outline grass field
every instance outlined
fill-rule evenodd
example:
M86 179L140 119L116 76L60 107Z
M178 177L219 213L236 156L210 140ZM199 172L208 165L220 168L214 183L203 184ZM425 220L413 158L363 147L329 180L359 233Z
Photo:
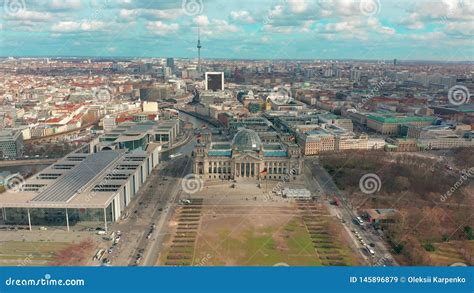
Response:
M338 238L332 234L330 226L333 220L323 208L313 206L311 211L303 210L294 205L263 207L241 206L203 206L199 219L193 218L194 227L186 227L187 231L192 228L194 232L186 237L183 233L175 232L170 238L164 249L159 265L223 266L287 266L358 265L357 261L349 247ZM175 218L175 226L184 225L183 221L189 224L189 216L183 216L183 211L179 211ZM189 242L183 243L188 238Z
M287 223L280 227L269 227L263 228L247 227L233 233L229 228L224 228L216 232L216 237L208 236L199 237L196 252L196 256L194 264L211 265L233 265L256 266L271 266L284 263L293 266L311 266L322 265L315 251L312 246L312 242L300 217L291 217ZM202 263L207 259L209 263Z
M0 266L26 266L45 265L54 260L55 253L62 249L68 247L71 243L63 242L30 242L10 241L5 242L0 242Z

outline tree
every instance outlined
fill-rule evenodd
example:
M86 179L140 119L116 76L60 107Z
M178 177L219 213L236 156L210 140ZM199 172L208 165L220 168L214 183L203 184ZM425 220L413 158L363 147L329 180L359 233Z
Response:
M468 226L465 226L463 230L466 235L468 240L474 240L474 236L472 226L471 228L468 224Z

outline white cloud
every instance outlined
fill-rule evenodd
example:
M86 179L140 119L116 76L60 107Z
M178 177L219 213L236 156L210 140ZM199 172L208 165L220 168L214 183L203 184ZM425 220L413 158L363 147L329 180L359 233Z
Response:
M416 30L423 29L425 26L424 22L420 19L419 15L415 12L416 13L412 13L407 17L401 19L398 23L408 28L409 29Z
M53 24L52 29L52 31L59 32L69 32L78 31L80 28L81 24L77 22L71 21L64 21L57 23Z
M195 20L193 20L196 25L203 27L207 26L211 23L206 15L198 15L198 16L193 19Z
M236 25L230 24L227 22L228 21L215 19L216 20L212 20L212 25L202 30L204 34L211 35L217 35L229 33L235 33L239 31L239 29Z
M203 35L212 36L228 33L234 33L240 30L237 26L233 24L229 24L226 20L215 19L211 20L205 15L200 15L193 19L194 23L199 26Z
M10 15L6 15L6 18L10 20L18 20L32 22L46 22L51 21L54 19L53 14L52 14L48 12L41 12L23 9L22 9L15 13Z
M308 9L309 5L309 1L307 0L287 0L290 6L291 11L294 13L300 13L304 12Z
M315 21L313 20L307 20L309 21L305 21L301 29L302 32L310 32L311 30L311 28Z
M342 21L330 23L322 25L322 24L317 25L316 31L320 34L328 36L329 35L331 39L337 38L346 39L351 39L368 40L371 33L376 33L384 35L393 35L397 32L393 28L382 25L377 18L371 17L367 18L363 17L352 17Z
M144 18L151 21L158 20L163 20L176 19L183 14L182 9L169 9L165 10L157 9L143 9L121 9L118 15L119 19L123 21L135 21L139 18Z
M169 24L164 23L161 21L155 21L153 22L149 22L146 24L146 28L151 32L154 34L163 36L164 35L168 35L168 34L177 32L179 29L179 24L175 23Z
M65 33L69 32L90 31L97 31L101 30L105 27L105 23L100 21L84 21L80 22L72 21L60 21L62 22L55 23L51 28L52 31L55 32Z
M422 20L439 20L443 21L446 20L450 21L465 20L474 20L474 2L470 0L448 0L428 1L424 0L414 9Z
M268 17L271 18L278 17L283 15L284 7L285 6L280 5L276 5L269 11L268 12Z
M155 9L142 9L143 12L142 12L144 16L149 16L153 17L157 19L176 19L182 15L183 15L183 10L181 9L169 9L165 10Z
M270 24L268 24L263 26L263 31L275 33L289 34L293 32L293 27L289 26L274 26Z
M445 36L445 34L441 32L430 32L428 33L418 34L408 35L408 38L411 39L419 41L430 41L443 39Z
M470 0L441 0L433 1L425 0L417 2L413 7L406 10L409 14L408 16L401 19L398 23L410 29L421 29L425 28L427 24L431 23L438 24L450 24L458 22L474 22L474 1Z
M253 23L255 22L253 18L248 11L242 10L240 11L232 11L231 14L231 19L235 21L239 21L245 23Z
M396 33L395 29L393 29L393 28L381 25L381 24L377 18L371 17L367 19L367 24L369 28L379 33L384 34L392 35Z
M332 16L336 17L339 16L352 16L361 15L360 7L358 1L350 0L323 0L318 2L322 10L322 14L327 17Z
M468 21L464 22L458 22L448 23L445 28L445 30L448 34L452 34L465 36L471 38L474 36L474 22L471 22Z
M119 12L119 19L127 21L133 21L138 17L139 11L138 9L121 9Z
M54 10L61 10L78 9L82 8L82 4L80 0L49 0L48 3L47 7Z

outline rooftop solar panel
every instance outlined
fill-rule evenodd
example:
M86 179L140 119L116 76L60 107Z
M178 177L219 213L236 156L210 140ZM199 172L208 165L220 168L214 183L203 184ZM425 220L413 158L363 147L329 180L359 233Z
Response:
M37 202L69 202L79 190L84 187L102 171L120 156L121 153L116 151L101 151L103 152L96 153L89 156L66 174L61 177L55 182L39 193L32 201Z

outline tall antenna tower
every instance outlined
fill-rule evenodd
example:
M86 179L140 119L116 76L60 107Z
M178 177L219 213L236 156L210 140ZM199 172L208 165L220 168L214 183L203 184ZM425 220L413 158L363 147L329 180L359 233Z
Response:
M198 54L198 72L201 72L201 47L202 49L200 38L200 29L198 26L198 40L197 44Z

